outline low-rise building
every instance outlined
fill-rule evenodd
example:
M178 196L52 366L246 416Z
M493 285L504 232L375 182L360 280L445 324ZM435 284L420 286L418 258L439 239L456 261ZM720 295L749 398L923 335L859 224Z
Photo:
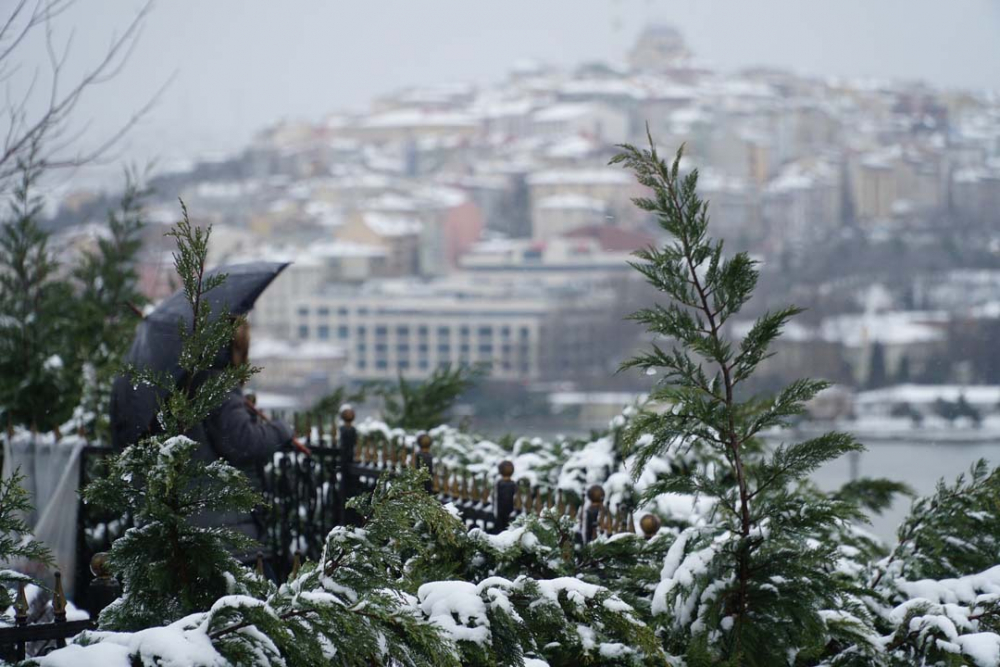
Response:
M293 336L303 342L318 340L337 344L347 350L347 372L352 378L425 378L438 366L487 365L494 379L533 380L543 376L551 367L581 372L602 359L599 348L604 342L595 324L612 299L610 293L566 285L546 287L529 280L486 281L457 277L446 280L418 283L402 280L373 281L358 287L327 285L322 291L293 299Z
M605 224L607 215L607 205L603 200L579 194L564 194L545 197L534 202L532 216L532 238L543 240L559 236L576 229Z

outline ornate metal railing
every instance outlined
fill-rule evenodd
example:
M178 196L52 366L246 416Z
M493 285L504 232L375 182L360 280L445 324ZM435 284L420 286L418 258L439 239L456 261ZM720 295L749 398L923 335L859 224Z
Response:
M573 518L578 527L578 541L585 542L604 534L635 531L634 519L626 507L613 511L605 505L605 492L598 484L588 489L586 501L573 494L551 489L533 488L525 482L514 481L515 467L509 460L500 463L494 482L487 474L473 475L463 470L450 470L434 463L430 435L419 435L415 449L398 440L368 436L360 437L353 425L354 411L345 409L340 416L342 425L337 429L311 417L295 415L292 419L312 453L309 457L291 448L276 454L271 461L257 471L257 480L267 506L254 514L262 533L263 556L280 580L287 578L298 558L319 559L329 530L350 520L343 504L352 496L373 490L380 476L418 465L429 470L431 479L425 488L442 502L454 505L468 528L475 527L491 533L503 530L516 515L550 510ZM93 608L90 583L94 576L88 565L95 554L108 550L112 542L132 524L129 516L98 515L91 507L81 504L79 515L77 603ZM81 465L81 486L102 473L105 457L114 451L103 447L86 447ZM648 515L641 524L645 533L656 533L655 517Z
M28 625L29 606L26 595L24 582L19 582L14 605L14 625L0 628L0 659L7 661L22 661L27 657L44 655L55 649L66 646L67 640L94 626L90 619L71 621L67 621L67 603L61 581L61 573L55 571L51 605L53 621Z

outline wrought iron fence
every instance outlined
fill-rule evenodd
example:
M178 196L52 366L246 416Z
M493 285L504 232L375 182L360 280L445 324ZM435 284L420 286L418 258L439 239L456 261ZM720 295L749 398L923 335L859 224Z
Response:
M262 537L265 558L279 579L286 579L298 558L319 559L329 530L346 522L344 502L352 496L372 491L381 476L415 466L425 467L431 474L426 489L443 503L452 503L468 528L475 527L490 533L502 531L515 516L526 513L538 514L546 510L575 519L579 541L584 542L603 534L635 531L634 519L626 507L613 511L604 504L604 490L598 485L589 488L586 501L573 494L550 489L534 488L514 481L515 471L510 460L500 463L496 476L471 474L463 470L449 470L434 463L431 438L426 433L418 437L416 447L406 446L402 441L371 436L360 437L353 426L354 412L343 412L339 430L307 416L293 415L293 420L312 454L308 456L292 449L276 453L270 462L256 471L256 481L267 504L255 513ZM98 513L94 508L81 504L79 516L76 602L90 609L93 574L88 566L95 554L109 550L113 541L132 525L130 517ZM115 452L106 447L86 447L80 469L80 487L103 473L107 456Z
M94 624L89 619L72 621L67 621L67 603L61 581L61 574L57 571L54 575L53 594L51 604L53 618L51 622L28 624L29 605L25 594L25 582L19 582L14 607L14 626L0 627L0 659L7 661L21 661L29 657L44 655L55 649L66 646L67 640L77 635L84 630L93 628Z

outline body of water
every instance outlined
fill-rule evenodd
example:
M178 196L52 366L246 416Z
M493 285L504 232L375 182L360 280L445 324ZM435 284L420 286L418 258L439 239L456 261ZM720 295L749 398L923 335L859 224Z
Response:
M901 440L880 440L867 445L867 451L855 456L857 460L852 464L849 455L829 463L817 471L812 477L820 487L827 490L835 489L851 479L853 465L861 477L882 477L906 483L919 495L925 495L933 492L938 481L943 478L949 482L970 468L977 460L984 459L993 466L1000 464L1000 436L996 442L957 443L909 442ZM880 537L890 542L894 541L896 528L907 514L911 503L910 498L901 498L883 515L872 518L872 531Z

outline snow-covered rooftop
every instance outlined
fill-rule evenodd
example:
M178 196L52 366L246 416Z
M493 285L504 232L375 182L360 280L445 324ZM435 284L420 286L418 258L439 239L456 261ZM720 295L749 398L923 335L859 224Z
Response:
M306 341L299 343L292 343L288 341L275 339L254 337L251 346L251 354L254 359L286 359L307 360L340 359L345 357L346 353L342 347L332 344L315 341Z
M546 210L584 210L602 213L607 209L606 202L600 199L572 193L555 195L540 199L537 206L541 209Z
M930 385L903 384L884 388L860 392L854 397L858 407L871 404L880 405L898 403L908 403L912 405L931 404L939 400L954 402L963 397L969 404L988 406L991 410L1000 404L1000 386L984 385Z
M632 181L627 173L618 169L605 168L601 169L576 169L540 171L531 175L527 178L528 185L567 185L590 184L627 184Z
M365 211L363 215L364 224L377 234L384 237L396 237L419 234L423 230L423 225L419 220L409 217L372 211Z

